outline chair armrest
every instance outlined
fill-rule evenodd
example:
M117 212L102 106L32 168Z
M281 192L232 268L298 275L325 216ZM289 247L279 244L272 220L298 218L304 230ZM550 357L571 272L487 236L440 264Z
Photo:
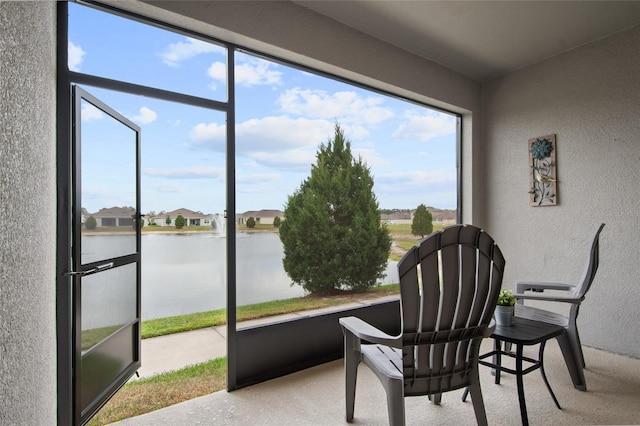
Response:
M556 290L571 291L576 287L573 285L563 283L541 282L532 282L520 281L516 283L516 293L521 294L528 290L538 291L551 290Z
M578 298L579 297L565 296L550 295L536 294L529 294L513 293L514 297L519 301L524 300L537 300L555 302L560 302L576 304L580 304L584 299L584 297Z
M402 341L401 336L391 336L385 333L357 317L344 317L339 319L339 322L345 332L349 332L358 338L367 342L381 344L398 348L402 348Z

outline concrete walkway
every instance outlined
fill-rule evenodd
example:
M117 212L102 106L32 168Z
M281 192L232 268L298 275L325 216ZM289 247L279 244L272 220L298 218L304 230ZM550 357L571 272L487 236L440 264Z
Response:
M142 357L142 366L138 371L139 377L146 377L172 370L180 369L188 365L200 363L212 359L226 356L226 326L207 328L146 339L141 341Z
M141 343L142 357L142 366L138 371L140 377L147 377L164 372L180 369L189 365L200 363L213 359L226 356L226 345L227 327L223 326L213 327L152 338L143 339ZM239 328L250 327L270 322L275 322L322 313L330 312L350 307L364 306L373 302L396 299L398 296L389 296L381 298L366 300L332 307L275 316L257 320L245 321L238 324ZM136 379L135 375L132 380Z

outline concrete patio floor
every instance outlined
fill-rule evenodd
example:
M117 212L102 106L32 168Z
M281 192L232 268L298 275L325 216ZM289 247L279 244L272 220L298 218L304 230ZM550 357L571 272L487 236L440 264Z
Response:
M344 425L344 385L342 359L229 393L224 390L117 423L125 426L164 425ZM550 341L545 352L545 364L548 378L563 410L556 408L538 372L533 372L523 378L530 425L601 425L640 424L640 360L585 347L587 392L578 391L573 388L557 343ZM462 390L443 394L442 405L433 407L425 397L406 398L406 419L408 425L426 424L455 425L476 424L471 401L464 403L460 400ZM495 385L489 368L481 367L481 382L489 425L521 425L515 377L505 374L500 385ZM388 425L386 398L382 387L372 373L363 365L359 368L354 425ZM537 348L525 348L525 353L536 358ZM484 339L483 352L491 349L492 340Z

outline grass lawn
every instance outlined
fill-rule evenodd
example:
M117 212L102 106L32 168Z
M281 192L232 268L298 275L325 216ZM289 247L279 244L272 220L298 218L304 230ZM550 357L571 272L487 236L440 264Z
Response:
M303 297L273 301L237 307L237 321L241 321L261 318L294 312L323 308L347 303L356 300L369 299L388 295L399 294L399 285L392 284L375 287L366 292L343 292L339 294L328 296L311 295ZM216 310L142 321L142 339L226 324L226 309Z
M160 374L147 378L131 381L123 386L118 392L97 414L88 424L92 426L104 425L128 418L146 413L200 396L212 393L226 388L226 358L219 358L178 370Z

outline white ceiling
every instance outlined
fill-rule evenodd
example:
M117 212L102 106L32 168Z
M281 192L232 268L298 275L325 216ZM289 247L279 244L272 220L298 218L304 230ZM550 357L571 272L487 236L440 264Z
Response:
M640 1L450 1L361 0L355 1L307 0L294 0L294 2L379 39L440 64L475 80L483 82L514 71L592 41L640 24Z

